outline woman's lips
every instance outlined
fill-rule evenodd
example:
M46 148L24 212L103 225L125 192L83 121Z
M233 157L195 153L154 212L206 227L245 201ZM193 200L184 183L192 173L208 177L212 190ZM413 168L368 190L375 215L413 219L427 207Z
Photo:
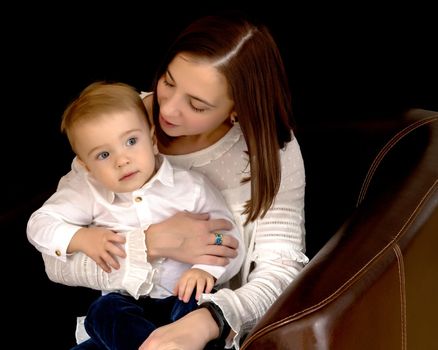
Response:
M160 123L163 125L161 126L173 127L177 125L170 122L161 115L160 116Z

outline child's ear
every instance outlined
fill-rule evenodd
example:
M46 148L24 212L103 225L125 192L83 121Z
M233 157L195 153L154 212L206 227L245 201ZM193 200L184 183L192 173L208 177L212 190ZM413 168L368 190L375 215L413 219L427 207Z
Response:
M150 131L150 136L152 141L153 147L154 156L155 154L156 156L159 152L157 143L157 139L155 131L155 126L151 126Z
M80 156L76 156L79 163L81 165L89 172L90 171L85 162L82 161L79 157Z

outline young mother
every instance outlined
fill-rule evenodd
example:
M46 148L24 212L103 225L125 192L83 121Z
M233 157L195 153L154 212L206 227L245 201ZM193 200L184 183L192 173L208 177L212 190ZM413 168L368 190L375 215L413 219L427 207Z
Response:
M204 294L201 299L201 307L176 322L155 330L139 349L203 349L209 341L226 341L226 347L239 348L240 342L289 284L294 280L308 260L305 254L304 205L305 181L304 167L299 145L293 134L291 124L292 108L286 73L278 48L266 27L255 25L238 16L223 17L204 17L194 22L182 32L171 47L158 72L153 94L144 94L145 103L152 115L156 126L160 150L173 163L202 172L221 190L234 214L245 242L246 256L242 270L229 285L212 294ZM146 294L154 280L148 260L165 257L192 263L224 264L227 257L233 256L236 242L227 237L221 246L214 245L214 230L226 228L224 222L208 220L208 216L198 216L181 213L161 223L150 226L146 232L132 232L126 238L127 258L120 261L121 267L108 275L81 254L63 259L45 256L46 270L52 280L65 284L86 286L103 290L123 289L136 297Z

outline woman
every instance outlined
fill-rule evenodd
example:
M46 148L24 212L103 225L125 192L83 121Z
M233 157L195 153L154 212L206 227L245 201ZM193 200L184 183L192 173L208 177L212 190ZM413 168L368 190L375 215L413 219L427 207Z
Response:
M291 129L291 99L284 67L278 48L266 27L255 25L238 16L220 17L204 17L194 22L182 32L171 47L158 72L153 94L145 95L145 104L152 113L157 130L160 151L173 163L202 172L221 190L232 210L245 242L246 258L242 269L229 285L212 294L204 294L201 299L201 307L174 323L156 329L139 349L202 349L211 341L217 342L226 341L226 346L238 348L245 336L284 290L296 277L308 260L305 254L304 205L305 180L304 167L298 143ZM105 290L124 289L135 297L142 295L153 283L153 273L146 260L165 257L192 263L199 262L223 264L227 257L232 256L235 242L224 239L222 246L214 246L214 230L227 228L219 221L210 221L205 217L181 213L165 221L149 227L144 236L142 232L134 232L127 236L127 258L121 261L121 268L108 275L100 272L91 261L85 263L80 254L63 263L46 255L46 269L51 280L67 284L88 286Z

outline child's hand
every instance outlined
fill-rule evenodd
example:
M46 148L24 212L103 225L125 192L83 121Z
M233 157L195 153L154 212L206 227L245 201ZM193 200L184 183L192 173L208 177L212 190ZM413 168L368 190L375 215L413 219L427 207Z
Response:
M68 252L71 253L81 251L92 259L106 272L111 272L111 268L117 269L121 268L116 258L117 257L125 258L126 254L121 245L125 243L125 237L122 236L108 229L97 227L90 227L88 228L82 228L77 231L73 237L68 247Z
M175 287L174 294L178 296L179 299L187 303L191 296L195 287L196 287L196 300L198 300L203 292L208 293L214 288L215 279L212 275L205 271L200 269L195 268L191 268L184 273L180 278L176 286Z

